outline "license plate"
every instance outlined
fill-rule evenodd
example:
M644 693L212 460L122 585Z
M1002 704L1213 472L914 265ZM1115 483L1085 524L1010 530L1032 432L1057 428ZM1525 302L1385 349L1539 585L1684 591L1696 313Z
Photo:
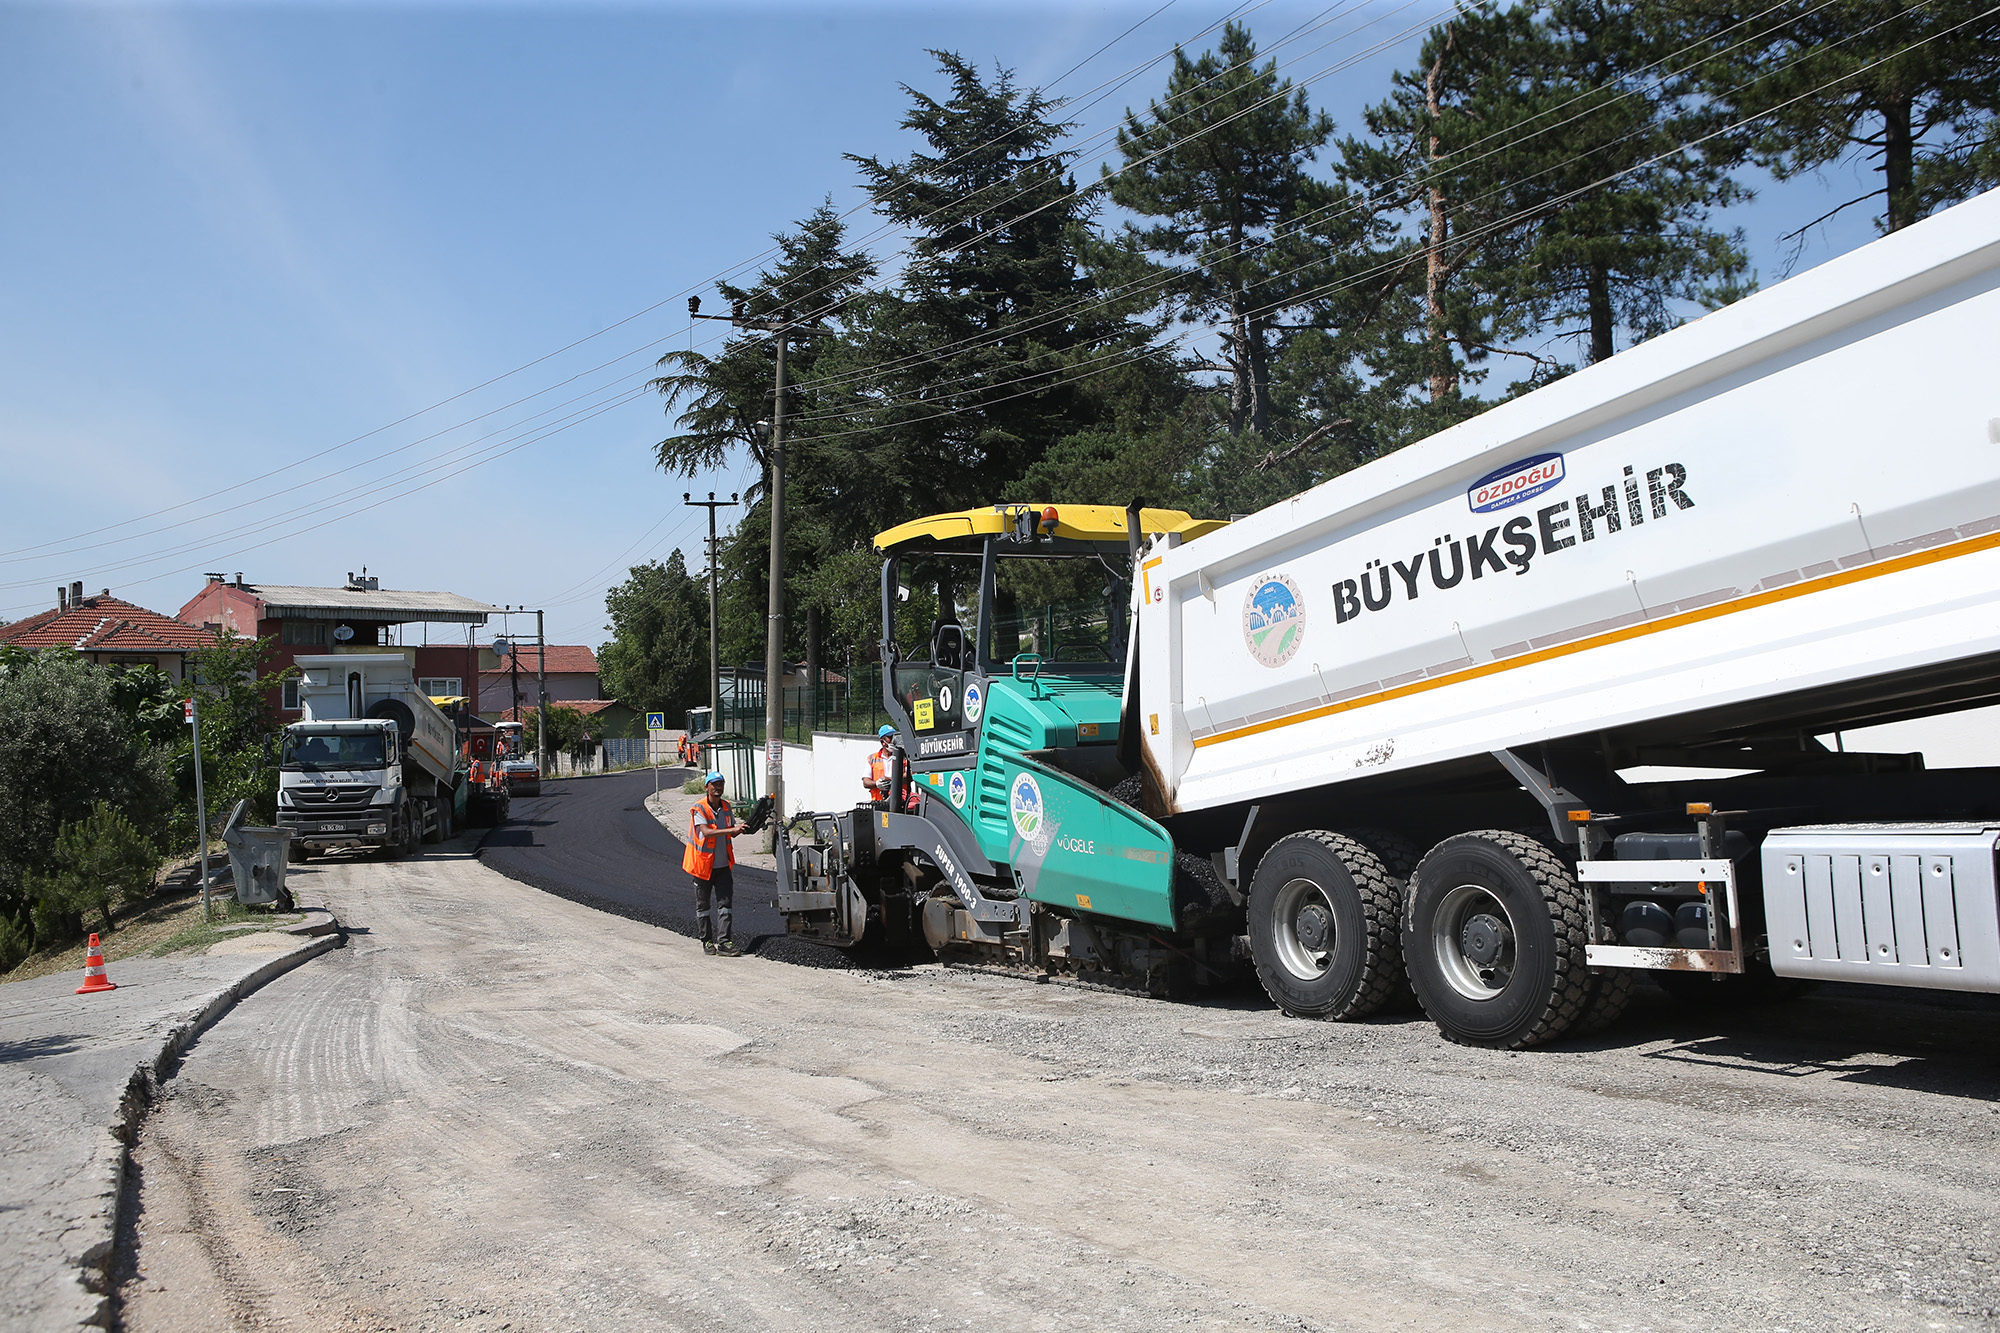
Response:
M325 833L337 833L343 831L343 826L339 824L323 824L319 827L319 831Z

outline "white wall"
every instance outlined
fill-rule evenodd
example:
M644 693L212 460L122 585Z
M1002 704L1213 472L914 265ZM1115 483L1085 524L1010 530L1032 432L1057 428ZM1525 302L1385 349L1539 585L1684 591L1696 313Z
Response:
M787 816L803 812L830 812L848 810L868 798L863 783L869 772L869 757L878 746L878 741L816 732L811 746L786 745L784 759Z

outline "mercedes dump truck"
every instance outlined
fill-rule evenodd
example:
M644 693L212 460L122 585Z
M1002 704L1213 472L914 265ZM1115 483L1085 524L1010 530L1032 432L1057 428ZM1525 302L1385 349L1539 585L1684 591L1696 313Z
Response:
M1961 205L1256 514L1224 526L1153 510L1012 506L921 519L880 535L886 693L907 760L888 801L800 820L789 831L778 900L796 932L840 944L921 935L941 956L1169 991L1252 968L1273 1001L1292 1014L1353 1019L1414 999L1452 1040L1511 1049L1601 1027L1617 1016L1642 970L1682 997L1728 1001L1819 980L2000 992L2000 766L1931 770L1919 754L1853 752L1841 732L2000 702L2000 191ZM913 652L894 641L903 586L936 587L938 622Z
M473 789L460 735L451 718L417 688L410 663L400 654L345 654L299 657L301 720L283 729L277 816L281 826L293 831L292 854L300 859L312 852L345 847L376 847L398 856L414 850L420 842L444 841L467 816L469 799L476 805L505 794Z

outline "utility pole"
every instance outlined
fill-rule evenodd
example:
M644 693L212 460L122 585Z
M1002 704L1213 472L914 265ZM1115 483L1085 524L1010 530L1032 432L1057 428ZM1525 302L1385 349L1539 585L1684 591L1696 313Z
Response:
M716 509L739 503L738 493L732 493L729 501L717 501L714 492L709 492L707 501L693 501L690 493L684 493L684 504L708 509L709 650L708 679L711 711L710 731L720 730L719 602L716 561L718 547Z
M548 763L546 740L546 725L547 699L545 674L546 646L544 634L544 611L536 610L537 626L538 656L536 675L538 701L537 738L538 768L546 770Z
M768 493L771 512L769 588L765 666L765 732L767 784L777 816L783 818L782 744L783 728L783 646L785 609L783 574L784 496L785 455L784 447L787 353L790 332L811 320L798 321L782 310L772 317L747 316L739 303L728 317L735 327L769 332L775 336L776 365L774 401L770 427L770 475ZM699 315L699 297L690 297L690 318L724 318Z
M192 728L193 758L201 863L202 902L205 922L211 919L210 856L207 815L204 790L198 697L199 693L194 681L189 680L190 692L186 704L186 719Z

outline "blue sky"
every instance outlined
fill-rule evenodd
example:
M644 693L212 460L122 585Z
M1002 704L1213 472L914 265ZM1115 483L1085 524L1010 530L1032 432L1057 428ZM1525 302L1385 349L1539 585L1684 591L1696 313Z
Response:
M946 48L1075 97L1219 23L1228 4L1140 0L1127 4L340 5L0 5L0 411L8 515L0 542L0 620L52 605L54 585L78 579L171 614L213 569L268 583L332 583L364 564L389 587L444 588L497 603L549 607L551 641L601 643L602 593L631 563L683 547L698 566L701 511L682 508L682 491L741 490L748 472L669 479L652 466L650 446L668 430L657 398L632 395L661 351L689 345L684 296L741 267L829 194L843 210L862 202L847 154L907 154L901 83L942 91L927 47ZM1276 55L1347 130L1412 54L1440 4L1385 0L1337 9L1267 0L1248 19L1267 48L1301 23L1334 20ZM1842 180L1763 184L1760 202L1735 213L1767 283L1788 261L1776 238L1845 196ZM1088 137L1161 88L1159 65L1077 114ZM1806 267L1873 236L1864 209L1816 232L1793 264ZM1100 138L1087 144L1080 172L1095 175Z

